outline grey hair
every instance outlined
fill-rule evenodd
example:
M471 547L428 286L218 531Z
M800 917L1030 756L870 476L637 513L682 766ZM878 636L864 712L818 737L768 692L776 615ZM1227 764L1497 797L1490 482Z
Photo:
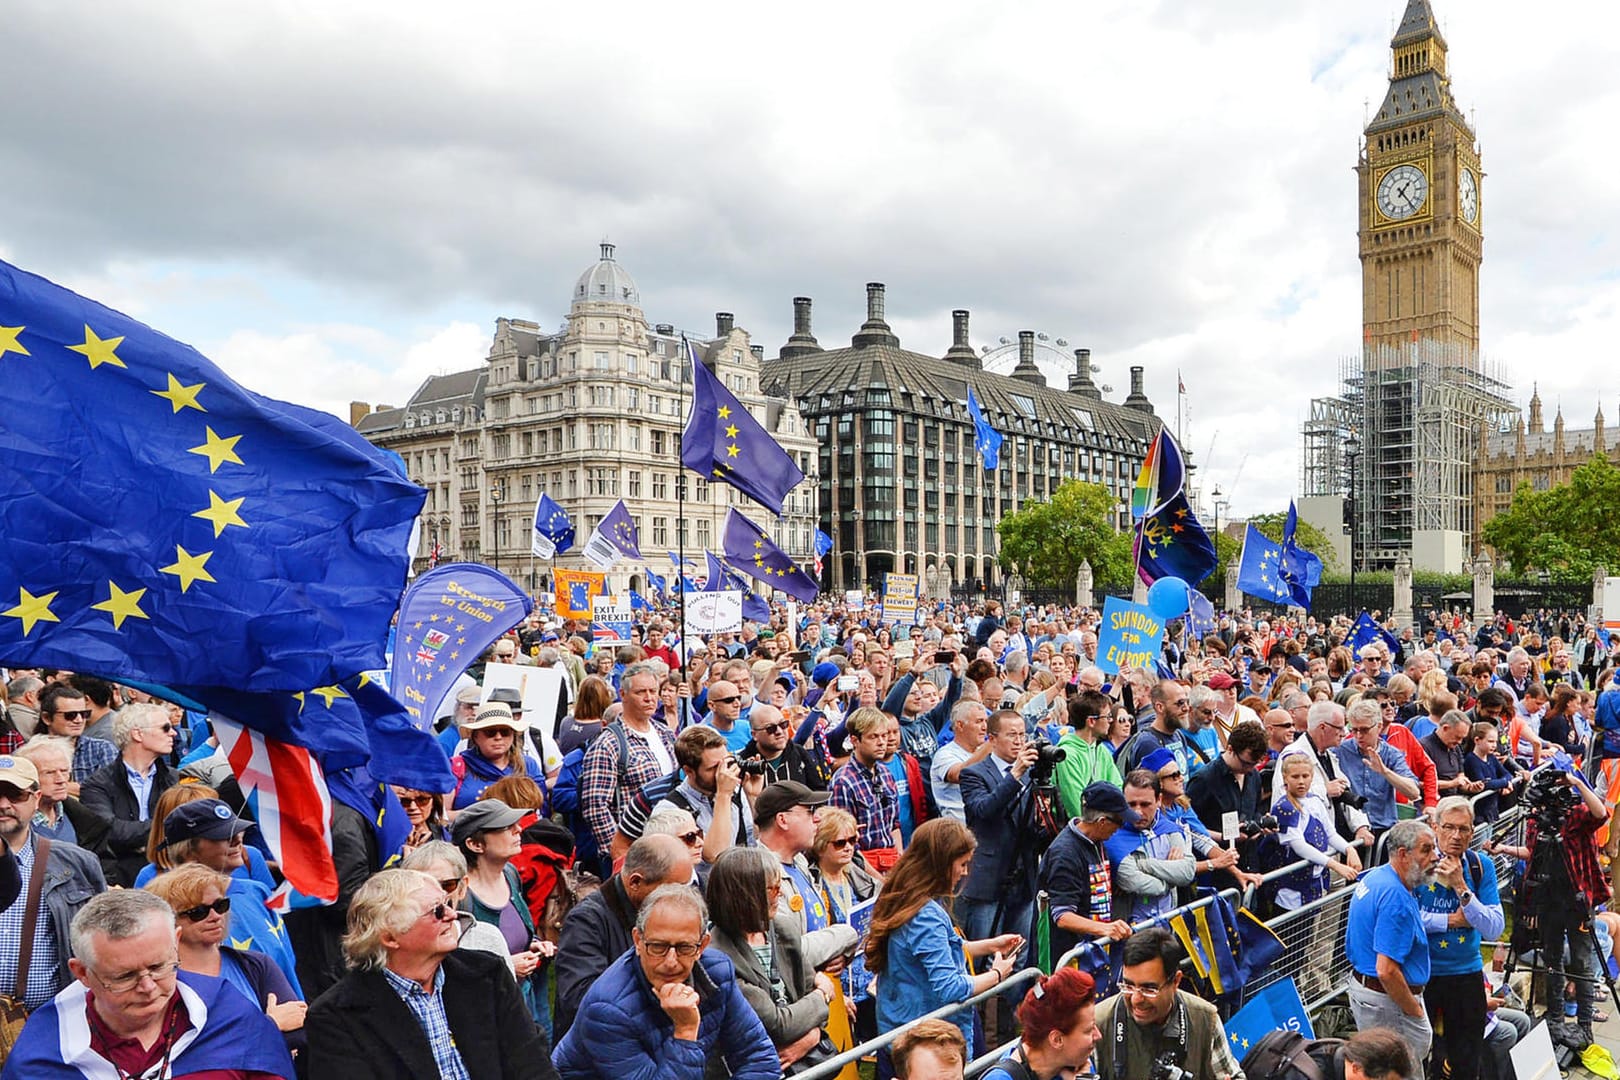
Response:
M1473 806L1467 797L1458 795L1450 795L1439 799L1435 809L1435 819L1437 823L1448 813L1458 811L1467 813L1472 821L1473 813Z
M1530 657L1526 649L1520 646L1516 646L1508 651L1505 660L1506 663L1511 664L1519 660L1529 661Z
M1457 709L1448 710L1440 719L1437 726L1450 727L1461 725L1467 725L1471 727L1473 722L1467 714Z
M560 659L560 654L558 650L555 646L547 645L541 647L536 658L540 664L547 665L558 663Z
M1411 851L1415 849L1422 838L1426 835L1432 842L1436 835L1426 822L1416 818L1400 820L1389 829L1385 836L1385 842L1390 853L1397 851Z
M111 941L125 940L139 936L155 924L164 926L172 938L175 926L175 914L168 902L153 893L142 890L125 890L115 889L95 895L78 911L71 923L70 938L73 955L88 967L95 967L93 940L99 934Z
M74 749L70 739L46 734L39 734L29 738L22 746L15 751L15 755L32 761L46 753L55 753L61 755L64 761L71 764Z
M436 880L422 871L402 868L382 870L363 883L351 901L347 917L348 931L342 939L342 945L349 968L360 971L379 971L386 965L387 951L382 942L383 933L401 935L408 931L420 914L415 908L414 897L418 890L429 886L437 893L442 892Z
M1198 685L1191 688L1189 695L1190 707L1195 710L1199 709L1212 702L1219 701L1221 697L1219 693L1203 685Z
M1313 702L1307 714L1307 727L1312 730L1324 725L1330 725L1336 720L1343 716L1345 711L1343 707L1329 700Z
M1351 704L1346 710L1347 722L1353 723L1357 720L1367 720L1382 723L1382 709L1379 703L1369 698L1363 697Z
M9 697L14 700L20 698L28 693L41 689L44 685L42 680L34 676L20 676L10 681L6 688Z
M432 840L422 844L405 857L400 864L401 869L429 872L428 868L440 864L447 865L456 877L465 877L469 871L466 859L462 853L455 845L443 840Z
M124 706L117 711L114 717L112 732L115 745L121 750L127 747L132 740L135 732L159 724L169 722L169 713L167 707L153 703L132 703Z
M1293 690L1284 695L1280 702L1280 706L1286 711L1290 711L1302 704L1309 706L1312 702L1309 694L1299 690Z
M654 837L645 834L633 842L628 850L620 871L621 880L627 880L633 876L638 876L645 882L662 881L667 880L679 864L689 867L689 856L682 845L673 846L657 842Z
M667 672L667 668L662 668L652 661L644 660L629 664L622 673L620 683L621 687L627 686L632 679L644 675L652 675L660 685Z
M667 806L651 814L644 825L643 836L658 835L677 835L691 827L696 827L696 819L689 811L673 806Z
M988 711L983 701L968 699L960 699L950 709L950 719L953 729L959 726L967 717L971 710L976 709L985 712L988 718Z
M709 924L708 910L703 898L695 889L688 885L670 884L658 887L644 901L637 913L636 930L643 935L654 910L661 906L672 906L683 909L687 914L696 916L701 933L706 932Z
M1030 666L1027 654L1022 650L1015 650L1008 653L1002 663L1004 674L1012 674L1027 670Z

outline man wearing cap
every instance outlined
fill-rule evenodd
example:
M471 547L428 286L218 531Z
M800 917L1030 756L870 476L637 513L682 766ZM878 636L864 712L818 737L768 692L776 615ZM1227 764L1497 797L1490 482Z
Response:
M1112 869L1104 845L1122 825L1127 809L1121 789L1108 781L1096 781L1083 788L1082 796L1083 808L1049 845L1040 862L1036 887L1047 893L1051 906L1051 957L1055 961L1085 937L1104 936L1117 942L1131 935L1130 923L1114 917ZM1027 934L1031 940L1039 940L1036 927Z
M462 727L474 720L482 700L482 692L477 683L471 683L456 691L453 700L453 710L445 719L444 725L437 738L447 757L452 757L460 751L463 736Z
M784 781L767 787L754 803L759 845L775 854L782 865L782 888L779 896L777 916L793 920L802 939L803 956L812 968L818 968L854 949L858 935L848 926L832 922L820 889L813 884L807 853L812 850L816 830L815 809L828 803L829 795L792 781Z
M38 774L33 764L22 757L0 755L0 836L16 858L22 897L28 897L38 874L40 889L33 926L25 928L26 901L17 899L0 912L0 991L10 994L16 990L19 959L25 947L30 954L22 1000L31 1009L39 1008L74 981L68 965L71 954L70 929L73 918L90 898L107 888L97 857L71 843L35 835L30 825L39 805Z

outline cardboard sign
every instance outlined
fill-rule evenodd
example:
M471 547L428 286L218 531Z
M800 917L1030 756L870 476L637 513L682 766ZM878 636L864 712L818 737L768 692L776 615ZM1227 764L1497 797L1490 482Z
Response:
M743 618L741 590L724 590L686 595L686 623L689 631L695 634L711 634L741 631Z
M1116 674L1124 667L1154 670L1164 644L1165 622L1145 604L1136 604L1111 596L1106 599L1101 625L1098 631L1097 667L1106 673Z
M593 642L610 644L630 641L630 630L633 619L632 607L628 599L608 596L594 596L592 602Z
M853 611L860 611L864 605L864 594L862 590L846 590L845 595L845 605L848 610Z
M916 623L919 576L912 574L886 573L882 598L882 615L885 622L911 625Z

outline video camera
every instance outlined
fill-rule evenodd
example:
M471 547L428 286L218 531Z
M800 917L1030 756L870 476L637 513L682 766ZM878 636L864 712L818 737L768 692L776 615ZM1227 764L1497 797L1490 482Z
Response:
M1036 750L1036 759L1031 768L1032 783L1039 786L1051 786L1055 765L1067 759L1067 751L1051 743L1045 735L1039 733L1029 742Z
M1581 801L1581 797L1567 775L1554 767L1536 771L1524 792L1523 799L1527 815L1536 819L1541 834L1549 835L1557 832L1562 826L1569 812Z

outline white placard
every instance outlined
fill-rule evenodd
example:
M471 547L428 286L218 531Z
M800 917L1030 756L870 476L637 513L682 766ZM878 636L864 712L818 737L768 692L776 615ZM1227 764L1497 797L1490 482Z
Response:
M741 631L742 625L742 592L735 590L686 594L686 621L688 629L695 634L709 634Z
M592 598L593 643L629 642L629 630L633 620L632 606L626 598L599 595ZM613 634L611 638L595 636L596 631L607 631Z
M845 605L849 610L858 611L862 609L864 604L864 594L862 590L846 590L845 595Z
M619 548L597 530L592 532L581 552L585 559L605 571L611 569L622 555Z
M1238 812L1224 812L1221 817L1221 833L1224 840L1230 845L1235 845L1240 833L1240 818Z
M549 560L555 556L555 543L551 540L537 531L532 531L531 552L534 556Z
M1528 1035L1510 1049L1510 1058L1517 1080L1553 1080L1561 1076L1547 1023L1543 1021L1535 1026Z
M549 773L561 763L561 755L555 741L555 726L558 697L561 692L563 675L560 667L545 668L526 665L490 663L484 667L481 704L488 701L492 692L497 689L516 689L520 694L524 722L530 730L540 732L544 767Z

